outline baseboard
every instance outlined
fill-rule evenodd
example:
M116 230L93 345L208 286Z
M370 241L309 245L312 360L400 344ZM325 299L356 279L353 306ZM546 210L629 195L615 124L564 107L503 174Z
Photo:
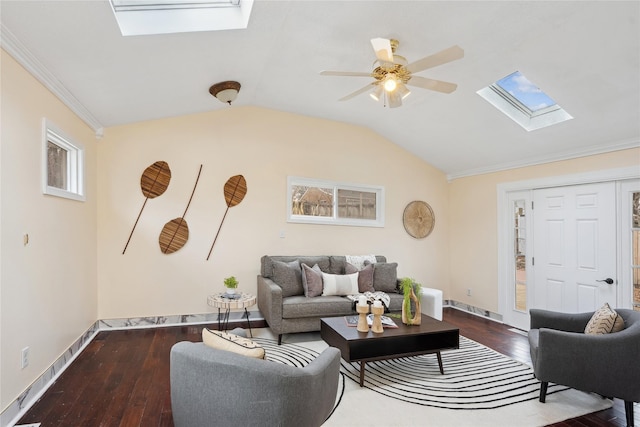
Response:
M501 323L503 323L502 315L464 303L453 300L443 300L443 307L448 307L467 312L474 315L491 320Z
M220 320L218 313L199 314L112 319L98 320L89 328L41 375L0 414L0 427L13 427L66 369L93 339L101 331L131 329L211 324L217 324ZM230 312L229 321L229 329L246 325L247 319L244 311ZM266 326L264 318L259 311L248 311L252 329Z

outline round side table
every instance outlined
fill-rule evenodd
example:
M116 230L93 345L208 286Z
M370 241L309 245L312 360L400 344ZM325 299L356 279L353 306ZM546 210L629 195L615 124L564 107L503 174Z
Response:
M248 325L251 337L252 337L252 333L250 321L250 314L246 308L256 304L257 296L246 293L236 294L236 298L227 297L225 293L217 293L208 296L207 302L209 306L213 307L218 309L218 322L219 330L227 330L228 326L230 311L232 309L244 309L244 316L247 320ZM221 315L221 310L224 309L224 314Z

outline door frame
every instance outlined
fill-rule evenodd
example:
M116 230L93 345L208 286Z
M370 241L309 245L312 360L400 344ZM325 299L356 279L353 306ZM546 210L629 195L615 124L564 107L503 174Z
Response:
M510 193L520 191L530 191L537 189L604 182L617 181L640 178L640 168L633 166L629 167L603 170L574 174L555 176L503 183L497 185L497 229L498 251L498 312L502 317L503 323L513 324L513 317L509 302L509 288L513 280L512 276L513 244L511 239L512 217L512 210ZM529 271L533 272L531 266L531 253L527 253L527 265L528 269L527 284L533 283L534 277L529 275ZM619 256L616 266L618 277L622 277L622 264ZM621 300L624 289L619 289L617 305L626 302ZM620 206L616 206L616 217L620 217ZM621 237L619 234L616 238L620 241ZM616 227L620 235L620 227ZM531 217L528 222L532 221Z

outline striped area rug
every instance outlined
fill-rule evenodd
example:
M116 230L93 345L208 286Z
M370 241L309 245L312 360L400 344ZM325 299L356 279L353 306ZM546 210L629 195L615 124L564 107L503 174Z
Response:
M432 354L366 363L364 387L359 387L359 364L342 361L340 382L334 412L325 426L452 426L542 426L610 407L612 402L590 393L586 393L549 383L547 403L543 404L538 401L539 385L530 367L462 336L459 349L442 352L444 375L440 374L436 356ZM324 341L316 340L278 345L274 339L257 337L253 339L264 347L268 360L299 367L305 366L327 347ZM438 420L424 424L425 419Z

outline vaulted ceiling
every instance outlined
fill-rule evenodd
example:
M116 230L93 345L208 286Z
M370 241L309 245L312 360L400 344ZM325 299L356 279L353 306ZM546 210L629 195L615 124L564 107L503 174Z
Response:
M63 95L94 129L128 123L235 107L222 104L207 92L210 85L225 80L237 80L243 85L234 106L251 105L366 126L448 174L450 178L632 147L640 146L640 2L634 1L301 1L255 1L247 29L147 36L122 37L108 1L1 1L2 47L27 62ZM319 76L321 70L371 71L375 57L369 40L376 37L399 39L398 53L411 62L457 44L465 50L465 58L421 72L421 76L458 83L458 89L449 95L415 88L400 108L388 109L365 94L340 103L338 99L368 84L370 78ZM575 119L529 133L478 96L475 92L518 69L559 103Z

